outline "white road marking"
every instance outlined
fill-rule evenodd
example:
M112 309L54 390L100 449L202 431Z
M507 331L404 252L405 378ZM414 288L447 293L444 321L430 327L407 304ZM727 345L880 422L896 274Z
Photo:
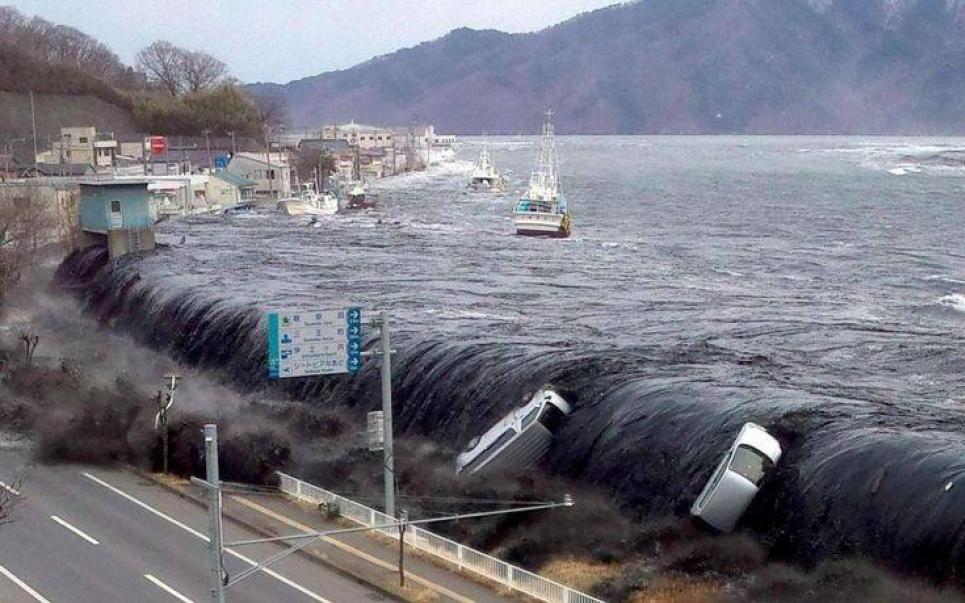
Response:
M49 517L54 521L85 540L91 544L97 546L99 542L78 528L70 524L58 516L53 515Z
M0 564L0 573L1 573L12 581L35 600L39 603L50 603L47 599L42 596L36 591L17 577Z
M0 488L9 492L15 496L21 496L20 492L7 484L1 481L0 482Z
M207 543L210 538L198 531L143 502L131 495L121 490L101 479L87 472L81 472L84 476L162 519L184 530ZM261 571L312 599L321 603L332 603L332 602L295 582L268 568L263 567ZM255 561L231 549L225 549L226 553L252 566L259 565Z
M169 586L157 578L150 574L145 574L144 577L164 591L183 603L194 603L193 601Z
M307 533L317 530L307 526L242 497L233 495L229 497L241 504L272 518L279 522ZM322 541L382 568L394 572L398 571L398 566L379 559L330 536L321 537ZM406 573L407 578L460 603L474 603L474 601L414 573L410 569Z

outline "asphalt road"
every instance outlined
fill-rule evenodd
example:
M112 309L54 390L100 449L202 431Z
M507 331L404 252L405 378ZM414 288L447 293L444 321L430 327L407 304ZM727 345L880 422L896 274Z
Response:
M203 509L150 482L124 471L70 465L58 466L37 465L29 469L25 482L15 489L20 493L11 523L0 526L0 601L7 603L205 602L209 601L209 561L206 534L207 517ZM384 596L300 555L292 555L227 590L230 603L384 601ZM261 544L225 553L225 565L230 575L235 575L284 548L281 544ZM0 453L0 481L11 486L23 460L10 451ZM225 520L225 541L255 539L261 536Z

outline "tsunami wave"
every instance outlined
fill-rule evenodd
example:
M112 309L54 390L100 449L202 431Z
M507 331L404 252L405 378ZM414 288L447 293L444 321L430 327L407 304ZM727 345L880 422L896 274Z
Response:
M786 455L749 510L745 522L778 557L809 564L836 554L864 554L903 569L941 579L958 577L965 568L965 463L960 404L940 408L921 404L884 380L872 386L826 374L822 364L838 365L862 351L828 349L814 361L801 354L739 351L708 339L680 343L672 347L648 345L643 337L635 347L582 346L579 341L520 345L403 332L398 338L394 381L396 425L400 433L430 437L453 452L544 383L551 383L576 408L545 461L547 471L607 488L639 519L685 513L740 426L748 420L763 425L781 440ZM266 319L258 305L214 297L209 291L154 273L143 277L136 261L109 270L104 250L88 249L69 256L58 272L58 281L81 293L90 311L103 323L128 330L136 339L168 352L186 364L218 372L244 391L274 386L306 401L373 411L379 404L379 363L369 361L357 378L335 377L269 383L266 368ZM910 369L938 358L949 372L965 370L961 357L924 344L908 351L893 347L867 350L871 363L899 362ZM797 338L808 326L784 325L780 337ZM803 362L810 362L817 377L800 374ZM869 359L850 359L863 370Z

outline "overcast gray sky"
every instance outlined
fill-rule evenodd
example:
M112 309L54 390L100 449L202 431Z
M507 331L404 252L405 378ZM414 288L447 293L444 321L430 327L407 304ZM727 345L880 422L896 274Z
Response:
M327 71L346 68L373 57L438 37L457 27L490 28L511 32L533 31L563 21L581 12L615 4L618 0L0 0L0 4L11 4L23 12L80 29L110 46L125 62L132 63L137 50L157 39L165 39L184 47L205 50L227 63L235 76L246 82L262 81L285 82Z

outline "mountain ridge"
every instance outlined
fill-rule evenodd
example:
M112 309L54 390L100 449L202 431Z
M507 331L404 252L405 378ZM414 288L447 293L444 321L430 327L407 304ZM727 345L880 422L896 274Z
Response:
M965 0L645 0L596 9L535 33L517 34L460 28L438 39L374 58L354 67L281 84L251 84L251 93L285 98L294 126L308 127L351 119L399 125L430 120L440 129L463 134L535 132L546 106L556 109L560 133L612 134L731 133L796 134L931 134L965 131Z

